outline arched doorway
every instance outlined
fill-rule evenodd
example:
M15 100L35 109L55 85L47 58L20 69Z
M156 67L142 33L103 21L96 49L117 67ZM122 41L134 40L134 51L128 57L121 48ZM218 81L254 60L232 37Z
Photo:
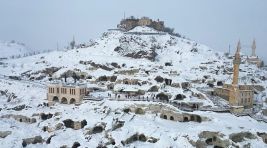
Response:
M53 97L53 102L59 102L59 98L56 96Z
M170 120L174 120L174 117L172 116L170 116Z
M61 103L64 104L68 104L68 102L66 98L64 96L61 100Z
M188 117L184 117L184 122L188 122L189 121Z
M194 109L198 109L198 104L193 104L192 108Z
M163 118L166 119L167 119L167 115L164 115Z
M201 121L202 123L202 120L200 116L196 116L196 121L200 123Z
M75 104L76 102L77 101L73 98L71 98L70 103L71 104Z
M192 115L190 120L193 121L195 121L195 117Z

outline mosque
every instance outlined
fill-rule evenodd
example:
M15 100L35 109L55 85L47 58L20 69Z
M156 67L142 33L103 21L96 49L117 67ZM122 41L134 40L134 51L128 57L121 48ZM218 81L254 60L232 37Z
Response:
M253 85L240 84L238 83L239 71L239 67L241 63L241 57L240 55L241 45L239 40L237 47L237 48L233 62L234 67L233 68L233 77L232 84L225 84L221 87L216 87L214 90L214 95L216 95L228 101L232 109L240 111L241 112L245 109L249 109L253 107L253 102L254 96Z

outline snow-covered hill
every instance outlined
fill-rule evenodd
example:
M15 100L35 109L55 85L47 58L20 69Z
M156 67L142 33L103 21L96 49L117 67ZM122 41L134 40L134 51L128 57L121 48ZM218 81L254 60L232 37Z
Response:
M220 142L229 147L242 146L262 147L266 146L259 133L267 133L266 123L258 121L248 116L237 117L229 113L219 113L200 110L191 112L185 111L170 103L139 101L114 101L114 92L120 90L140 90L146 93L139 97L150 98L161 93L167 94L172 102L182 104L199 103L204 108L219 108L227 105L226 101L212 99L205 91L211 90L220 82L230 81L232 76L232 59L206 46L185 38L177 37L146 27L137 27L128 32L116 31L108 31L99 38L91 42L84 48L62 51L56 51L15 59L4 60L0 67L0 118L0 135L6 134L6 138L0 139L0 144L9 147L15 147L22 144L25 139L37 136L42 136L35 139L35 143L27 146L34 147L59 147L64 145L71 146L77 141L82 147L95 147L99 146L116 147L195 147L209 143L211 134ZM100 91L90 92L91 98L102 98L102 101L85 101L80 106L57 104L51 107L47 107L46 84L56 80L62 80L62 73L71 74L74 72L81 77L81 81L89 87L97 87ZM252 65L242 63L240 73L240 82L249 84L253 83L262 86L263 90L257 92L255 101L262 104L263 108L267 108L266 103L262 103L266 97L266 82L267 72ZM200 123L196 122L177 122L165 120L160 117L160 111L167 110L182 114L192 114L200 116L204 120ZM87 124L80 129L76 130L67 127L63 124L66 119L77 121L87 120ZM140 114L134 111L126 112L125 108L141 108L145 112ZM29 118L24 122L20 122L11 118L17 118L13 115L21 115ZM47 119L42 119L41 114L53 114ZM112 76L116 77L115 83L106 78ZM164 80L172 80L172 85L166 85ZM114 88L107 88L109 84L114 84ZM30 123L31 118L35 118L36 122ZM1 133L1 131L11 131L8 133ZM156 112L153 108L160 108ZM258 115L262 116L260 110ZM120 127L113 128L119 124ZM73 80L68 78L69 82ZM220 145L210 144L214 146Z
M18 43L14 41L9 42L1 41L0 42L0 58L15 58L25 56L31 53L32 51L28 48L22 43Z

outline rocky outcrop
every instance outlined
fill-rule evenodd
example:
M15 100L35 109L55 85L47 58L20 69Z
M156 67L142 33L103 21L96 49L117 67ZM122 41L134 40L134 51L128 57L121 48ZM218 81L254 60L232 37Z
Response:
M188 82L182 82L181 85L183 89L189 89L191 86L192 85Z
M218 132L206 131L201 132L198 136L199 136L199 139L196 141L194 146L199 148L214 147L218 147L225 148L230 146L231 144L231 143L228 139L224 139L224 135Z
M160 76L157 76L154 80L160 83L162 83L164 80L164 78Z
M11 110L20 111L26 108L29 108L29 106L26 106L24 103L23 105L19 105L15 107L7 109L7 110Z
M173 99L176 100L182 100L186 98L186 96L182 94L177 94L175 98Z
M49 113L48 114L42 113L41 112L40 117L42 120L46 120L52 118L53 116L53 114Z
M77 148L81 146L79 142L74 142L72 146L72 148Z
M70 119L67 119L63 121L64 124L66 128L71 128L75 130L81 129L85 126L87 125L87 121L86 120L78 121L74 121Z
M249 132L241 132L239 133L234 133L229 136L229 137L232 141L236 142L236 143L245 141L247 139L256 139L257 137L253 134Z
M106 123L102 122L101 123L97 123L93 128L87 129L89 131L85 134L87 135L90 135L100 133L104 131L106 126Z
M100 68L104 70L110 71L114 69L113 67L115 66L112 67L109 67L108 64L110 63L106 63L106 65L100 64L98 64L92 61L81 61L78 63L85 65L91 65L93 67L97 69Z
M0 117L3 118L12 118L20 122L29 123L29 124L37 122L36 121L36 119L34 118L30 118L22 115L18 115L8 114L9 115L4 115Z
M145 111L141 108L136 108L135 110L135 114L139 114L144 115L145 113Z
M153 86L147 91L150 92L158 92L159 88L158 86Z
M41 143L45 142L45 140L43 140L41 136L36 136L32 138L23 139L22 146L25 147L30 144L34 144Z
M11 134L13 132L9 131L0 131L0 138L4 138Z
M117 119L113 122L112 127L112 131L113 131L124 126L125 121L121 121Z
M159 139L152 137L148 137L143 134L142 134L137 133L133 135L126 139L127 140L121 141L121 142L123 146L139 141L141 142L145 142L156 143Z
M257 135L262 138L263 142L267 144L267 133L263 133L257 132Z

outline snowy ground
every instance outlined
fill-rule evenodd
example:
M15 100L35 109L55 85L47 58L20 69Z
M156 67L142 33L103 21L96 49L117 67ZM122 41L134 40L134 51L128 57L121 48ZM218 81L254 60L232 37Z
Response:
M108 147L123 147L121 141L126 139L136 133L142 133L148 136L154 137L160 140L154 144L146 142L135 142L127 147L194 147L190 143L188 139L196 141L200 132L205 131L217 131L225 135L224 139L228 139L230 134L244 131L248 131L256 135L257 132L263 132L267 133L267 124L263 122L259 122L247 116L241 117L237 117L229 113L222 113L195 111L192 113L211 119L202 123L192 122L175 122L161 119L158 114L153 114L148 112L144 115L136 115L133 113L126 114L122 111L125 107L137 104L159 104L150 102L112 101L108 100L98 101L85 101L79 106L58 104L52 107L39 106L47 101L46 94L47 93L45 84L49 83L48 78L57 78L63 73L69 70L77 69L93 77L93 80L87 81L88 86L96 86L105 88L106 82L97 82L93 84L89 82L96 79L100 76L109 76L116 75L118 80L129 79L136 79L149 82L141 86L137 85L116 84L114 89L141 89L147 91L150 87L155 85L159 87L159 91L155 93L164 92L172 95L173 100L177 94L182 94L186 96L183 102L201 102L208 106L215 106L209 98L200 99L192 96L192 93L201 93L198 88L207 88L207 82L212 81L216 85L216 81L223 81L230 82L232 77L230 73L225 73L225 70L229 70L232 66L232 60L226 57L221 53L217 53L208 47L183 38L179 38L168 35L141 35L125 34L119 31L109 31L87 48L83 48L63 51L57 51L16 59L4 60L5 66L0 65L0 91L7 90L8 94L13 93L18 97L7 103L8 96L0 96L0 116L8 114L17 114L31 117L37 113L53 113L60 112L61 114L50 119L43 121L37 117L37 122L32 124L21 123L13 119L0 118L0 131L12 131L12 134L3 139L0 138L0 144L6 147L20 147L23 139L40 135L45 139L54 134L50 144L41 144L29 145L29 147L59 147L63 145L71 146L76 141L80 143L82 147L95 147L107 141L106 134L111 135L115 140L116 144ZM262 85L265 90L257 95L255 99L264 101L267 92L266 88L267 86L266 81L260 79L261 75L267 77L267 72L252 65L245 63L241 65L240 82L250 84L252 78L260 85ZM43 126L55 127L56 124L61 123L66 119L70 119L77 121L86 120L87 124L83 129L77 130L66 128L54 131L50 133L42 131ZM150 51L153 46L159 46L156 50L157 55L155 63L145 58L137 59L123 56L126 54L140 51ZM156 76L161 76L164 78L172 79L173 83L192 82L192 86L189 91L185 91L181 88L177 88L163 85L154 80ZM107 123L106 132L92 135L89 141L86 137L87 128L91 128L96 124L102 122ZM51 76L47 75L41 80L28 80L32 77L36 77L43 75L40 71L52 67L62 68ZM259 137L257 138L252 140L248 139L243 143L237 143L241 146L250 142L252 147L267 147ZM102 64L113 69L109 71L100 68L96 69L90 65L80 64L80 61L92 61L97 64ZM123 127L113 131L109 131L115 118L126 122ZM139 69L139 73L131 75L117 74L115 71L128 70L131 69ZM23 76L21 81L11 80L5 76L19 76L26 71L31 77ZM136 32L155 33L153 29L138 27L131 31ZM25 104L28 108L18 111L11 110L10 108ZM112 93L112 91L91 93L96 96L107 97L107 93ZM114 51L117 46L124 47L123 51L119 53ZM193 83L192 81L202 81L205 75L209 78L205 79L205 83ZM114 68L111 64L113 61L122 67L120 68ZM172 63L172 66L165 66L166 61ZM178 74L170 74L170 71L176 71ZM108 115L106 112L109 108L111 112ZM266 102L262 107L267 108ZM149 74L144 73L149 70ZM177 109L178 112L184 112Z

